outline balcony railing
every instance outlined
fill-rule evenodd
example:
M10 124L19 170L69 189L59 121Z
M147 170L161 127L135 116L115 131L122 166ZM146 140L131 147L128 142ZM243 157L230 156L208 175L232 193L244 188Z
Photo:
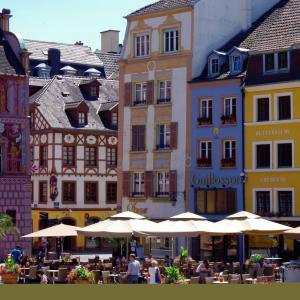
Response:
M203 167L203 168L207 167L211 167L212 166L212 162L210 158L199 158L197 161L197 166L199 167Z
M200 126L211 125L212 123L212 119L210 116L209 118L205 117L200 117L196 120L198 121L198 125Z
M171 103L169 102L171 102L171 99L169 98L164 98L160 99L157 99L157 104Z
M170 145L168 144L159 144L156 146L156 150L165 150L170 149Z
M235 167L236 165L236 159L234 158L225 158L221 160L221 166L224 167Z
M146 100L137 100L133 102L133 106L141 106L146 105L147 101L146 103Z
M132 192L131 194L132 198L143 198L145 195L145 193L143 192Z
M156 197L158 198L162 198L165 197L163 198L169 197L170 193L168 192L156 192Z
M235 124L237 120L236 117L236 115L223 115L221 118L222 124Z

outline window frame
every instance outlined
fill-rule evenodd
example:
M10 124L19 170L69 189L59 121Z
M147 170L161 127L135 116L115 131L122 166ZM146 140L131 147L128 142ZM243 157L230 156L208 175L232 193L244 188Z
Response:
M171 128L170 124L157 124L156 127L156 150L163 150L170 149L171 147ZM161 146L160 141L161 135L163 135L163 143ZM161 132L161 128L163 128L163 132ZM168 141L169 139L169 143Z
M63 145L62 150L62 155L63 167L75 167L76 165L76 146L67 145ZM67 148L72 148L72 153L73 159L72 164L70 163L66 163L65 158L65 151L63 151ZM67 150L67 157L69 160L69 154Z
M162 32L163 38L163 53L166 54L178 53L180 49L180 38L181 34L180 33L180 29L177 27L173 27L171 28L167 28L163 29L163 34ZM169 34L173 33L173 37L174 38L169 37L168 45L169 49L168 51L166 47L167 45L167 38L166 34L169 33ZM174 50L171 50L171 46L173 46ZM173 39L173 42L172 40Z
M143 172L135 172L133 173L132 174L132 181L131 179L132 191L131 196L134 198L144 198L145 196L145 173ZM138 185L138 189L136 192L136 182Z
M150 32L140 32L134 34L134 57L137 58L142 58L149 57L151 51L150 50L151 47ZM140 40L139 44L140 49L138 49L138 48L138 39L142 39L140 38L144 37L143 45L144 47L144 52L142 55L142 44ZM138 50L140 54L138 56Z
M136 82L138 83L134 83L134 97L133 106L143 106L147 104L147 86L148 86L147 82ZM138 92L140 95L140 97L138 97ZM138 90L138 86L140 87ZM140 98L140 100L137 99Z
M218 57L211 57L209 62L210 74L211 76L215 76L219 74L220 74L220 58ZM217 72L214 72L214 69L216 65L217 67ZM217 64L214 64L215 61L217 61Z
M284 72L288 72L290 69L290 51L288 50L284 51L271 52L263 54L263 71L264 75L272 74L277 73ZM279 68L279 54L281 53L287 53L287 67L285 68ZM267 55L273 55L274 59L274 69L268 70L266 68L266 59Z
M117 202L117 182L109 181L107 182L106 183L106 204L116 204ZM116 187L115 193L116 195L115 201L109 201L108 198L108 186L111 185L115 185Z
M274 164L276 169L285 170L285 169L289 170L294 168L295 162L295 153L294 140L277 140L275 141L274 142ZM279 159L278 158L278 146L281 144L291 144L292 154L291 152L292 158L292 166L288 167L279 167L278 164Z
M235 54L230 56L230 60L231 68L230 68L232 73L238 73L242 71L242 56L239 54ZM233 59L238 58L239 60L239 68L237 69L235 69L235 60Z
M91 205L99 204L99 183L96 181L87 181L85 182L84 183L84 204ZM96 201L88 201L87 199L87 195L88 185L95 185L96 189L95 196L96 194Z
M97 167L98 165L98 147L94 146L85 146L84 149L84 163L85 167ZM90 163L92 161L91 158L91 149L94 149L94 164ZM88 149L88 154L87 152Z
M199 126L211 126L213 123L213 99L211 98L200 98L199 100L198 125ZM200 120L207 120L207 122L204 122L204 124L201 123ZM203 103L206 103L206 108L203 108ZM205 109L205 115L202 114L202 113ZM211 103L211 107L210 105Z
M46 145L41 145L39 148L39 166L43 168L47 168L48 164L48 146ZM45 158L44 156L45 154Z
M108 146L107 148L106 146L106 161L107 167L116 167L117 165L118 158L117 156L118 154L117 149L118 151L117 147ZM111 159L113 158L113 152L115 152L115 160Z
M293 108L294 101L293 100L293 94L292 92L289 92L285 93L280 93L274 94L275 104L275 112L274 114L277 121L281 121L283 122L290 121L294 119ZM279 110L279 98L284 97L285 97L288 96L290 97L290 116L292 116L288 119L280 119L279 116L280 111Z
M274 169L273 168L273 153L272 148L273 142L271 141L262 141L260 142L255 142L254 141L252 150L253 152L252 165L254 170L260 170L265 171ZM257 146L259 146L260 145L269 145L270 149L270 167L268 168L258 168L257 165Z
M44 205L46 205L48 202L48 182L46 181L39 181L39 185L38 188L39 186L38 197L38 203ZM45 194L46 199L45 201L41 201L42 197L41 199L41 190L42 192L41 188L42 186L40 185L45 185L46 187L46 196ZM45 192L44 190L43 193Z
M98 97L99 96L97 92L97 86L91 86L90 89L90 96L93 97Z
M118 124L118 113L116 112L112 112L111 115L111 123L113 126L117 126Z
M268 213L272 213L273 209L273 197L272 188L268 189L260 188L256 188L252 190L253 196L253 204L252 202L253 208L253 212L254 214L258 214L257 209L257 193L260 192L269 192L270 198L269 197L270 207L270 212Z
M166 171L159 171L155 173L155 191L156 197L161 198L169 197L170 195L170 172ZM162 180L163 184L162 185L160 184L160 180ZM162 187L162 191L160 191L160 186L163 186ZM163 176L160 178L158 177Z
M76 205L77 203L77 182L75 181L62 181L62 191L63 191L61 196L62 198L62 204L71 205ZM65 201L65 196L64 192L66 191L65 185L67 185L68 184L72 184L74 188L74 193L73 197L74 195L74 200L73 202L67 201Z
M274 190L275 200L275 205L274 209L276 213L280 214L279 207L279 192L291 192L292 194L292 215L290 217L296 216L295 215L295 192L294 188L275 188Z
M86 126L87 124L87 114L84 112L78 112L78 125L81 126Z
M260 123L258 124L269 122L273 121L272 120L272 95L270 94L266 94L262 95L257 95L253 97L253 113L254 111L253 118L253 122ZM261 99L265 99L268 98L269 100L269 120L265 121L258 121L258 100Z
M157 87L157 104L159 104L170 103L172 98L172 81L170 80L158 80ZM164 86L162 87L161 88L161 84L162 82ZM168 99L168 94L170 94L170 96Z
M198 143L198 151L197 158L198 156L197 162L197 166L200 168L211 168L212 166L212 162L213 146L213 142L210 140L199 140ZM205 152L205 157L202 156L202 149ZM202 148L202 145L205 145L205 149L203 149ZM209 150L210 152L210 157L209 154ZM210 148L209 146L210 143ZM206 161L207 163L204 162Z

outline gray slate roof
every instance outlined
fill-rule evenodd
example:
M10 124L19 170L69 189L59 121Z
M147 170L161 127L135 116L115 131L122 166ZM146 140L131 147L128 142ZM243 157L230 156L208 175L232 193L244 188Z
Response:
M48 61L48 56L47 51L51 48L59 49L61 53L61 61L65 63L79 64L88 65L92 65L100 67L104 65L94 52L87 46L61 43L53 42L40 41L25 39L24 41L26 47L31 54L29 59L35 60Z
M120 55L120 54L113 53L97 52L95 53L104 64L104 67L106 78L111 78L111 76L116 76L113 74L118 74L119 72L118 59L119 61Z
M193 6L195 3L199 1L200 0L161 0L137 10L127 16L128 17L141 15L158 12L173 9Z
M99 112L109 111L113 109L117 104L118 106L118 101L114 101L116 102L109 102L103 103L100 105Z
M88 125L79 130L91 130L112 131L109 129L105 128L101 119L97 113L102 104L108 102L114 102L118 101L118 89L119 85L118 81L108 80L98 80L101 84L100 89L100 94L98 100L86 100L83 96L79 87L80 84L85 84L91 80L78 77L55 77L51 79L45 87L37 93L30 97L30 104L38 104L38 108L46 120L52 128L61 129L72 129L76 128L71 123L65 110L66 106L71 106L75 103L80 103L84 101L89 106L88 119ZM62 92L70 94L67 96L63 96Z

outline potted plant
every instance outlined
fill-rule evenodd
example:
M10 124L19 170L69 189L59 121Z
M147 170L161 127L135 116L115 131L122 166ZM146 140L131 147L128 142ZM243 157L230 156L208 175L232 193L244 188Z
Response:
M4 284L16 284L18 281L18 279L20 271L19 265L15 263L14 259L13 259L10 254L6 260L5 259L4 265L0 266L0 273L2 280Z
M71 271L68 275L67 278L68 283L83 284L88 284L92 283L94 277L92 272L91 272L86 268L82 266L79 266Z
M188 260L187 262L188 258L188 250L183 247L181 247L180 252L179 258L180 264L180 265L187 264Z
M179 268L178 268L174 266L170 266L165 268L166 274L166 278L165 282L168 284L183 284L184 282L184 278L180 273Z

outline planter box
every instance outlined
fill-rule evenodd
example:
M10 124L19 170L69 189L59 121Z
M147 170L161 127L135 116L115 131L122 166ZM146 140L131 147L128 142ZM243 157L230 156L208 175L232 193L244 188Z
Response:
M91 284L89 280L76 280L75 279L74 284Z
M8 274L10 273L1 275L2 280L4 284L17 284L18 280L18 275L16 274Z

